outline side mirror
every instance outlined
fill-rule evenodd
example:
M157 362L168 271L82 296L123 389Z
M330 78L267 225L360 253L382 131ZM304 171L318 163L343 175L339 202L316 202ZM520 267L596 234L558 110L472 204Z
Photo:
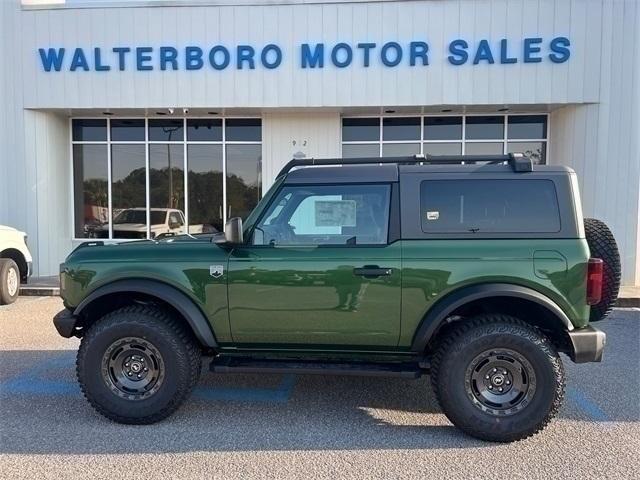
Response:
M235 217L230 219L226 222L225 227L224 242L230 244L243 244L243 232L242 219L239 217Z

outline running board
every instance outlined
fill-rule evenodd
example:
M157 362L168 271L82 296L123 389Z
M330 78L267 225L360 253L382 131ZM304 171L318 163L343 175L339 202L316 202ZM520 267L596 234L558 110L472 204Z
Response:
M419 378L425 370L417 363L401 363L325 362L319 362L295 360L256 359L246 357L223 357L213 360L210 364L210 371L217 373L251 373L282 374L286 373L303 374L336 375L359 376L388 377Z

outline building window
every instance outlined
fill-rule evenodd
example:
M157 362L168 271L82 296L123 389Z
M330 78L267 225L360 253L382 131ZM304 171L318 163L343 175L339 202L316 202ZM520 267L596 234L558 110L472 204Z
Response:
M226 219L236 215L246 218L258 202L262 193L261 162L261 120L254 118L203 119L199 118L137 118L71 119L74 204L74 238L100 238L115 239L148 238L185 233L202 233L222 231Z
M346 158L363 157L381 157L404 156L419 154L444 155L504 154L514 152L521 152L538 164L546 163L548 114L535 115L478 115L424 116L346 117L342 119L342 156Z

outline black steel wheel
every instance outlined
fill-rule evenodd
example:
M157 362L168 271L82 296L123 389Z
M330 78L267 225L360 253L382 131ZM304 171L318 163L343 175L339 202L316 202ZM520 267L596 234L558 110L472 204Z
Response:
M132 400L141 400L149 397L158 391L162 385L165 375L165 369L162 356L156 347L149 341L136 337L125 337L114 342L108 347L103 356L101 373L103 379L112 392L125 399Z
M201 349L188 327L160 307L151 305L135 305L122 308L106 315L90 326L82 339L76 362L77 374L83 393L90 403L99 413L112 420L128 424L148 424L157 422L172 414L188 396L196 384L199 377L201 366Z
M489 349L476 356L469 364L465 378L465 387L469 396L480 410L486 413L500 416L514 414L526 407L535 393L536 387L536 378L534 369L530 362L516 351L509 349Z
M564 369L557 352L551 342L535 328L514 317L496 314L461 320L456 328L449 330L441 340L432 359L431 378L436 397L448 419L456 426L469 435L485 440L501 442L510 442L528 437L542 430L553 418L561 406L564 396Z

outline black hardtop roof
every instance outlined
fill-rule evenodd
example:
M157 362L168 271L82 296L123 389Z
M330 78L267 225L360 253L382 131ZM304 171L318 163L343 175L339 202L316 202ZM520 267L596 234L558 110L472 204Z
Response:
M302 184L307 183L360 183L397 182L401 173L446 173L479 174L483 173L510 174L518 176L524 173L573 173L571 168L563 166L533 165L528 158L509 155L477 156L440 156L382 157L368 157L352 159L310 159L292 160L281 171L277 177L286 176L286 183Z

